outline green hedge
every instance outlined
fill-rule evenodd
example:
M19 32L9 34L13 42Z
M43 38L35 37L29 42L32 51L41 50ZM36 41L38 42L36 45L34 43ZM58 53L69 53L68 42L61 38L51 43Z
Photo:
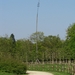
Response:
M20 74L25 74L27 69L27 67L25 63L23 63L20 61L13 59L1 59L0 62L0 70L4 72L12 73L16 73L17 75Z

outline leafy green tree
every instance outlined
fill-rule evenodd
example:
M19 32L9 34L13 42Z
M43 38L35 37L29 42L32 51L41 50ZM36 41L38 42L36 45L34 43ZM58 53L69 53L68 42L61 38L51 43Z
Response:
M0 37L0 70L5 72L9 72L9 73L16 73L17 75L19 75L24 73L26 73L27 68L25 63L23 63L23 59L21 60L18 59L19 58L18 52L20 54L20 51L18 51L19 50L19 48L22 50L23 49L22 47L20 48L21 43L19 46L15 45L16 43L15 41L13 41L12 37L9 38L6 38L6 37ZM24 44L23 42L22 44ZM17 56L15 57L15 55ZM17 48L17 47L19 47ZM13 38L14 38L14 37ZM15 40L15 39L14 39ZM17 49L17 50L16 50ZM15 58L14 58L15 57Z
M30 37L30 40L34 43L36 43L36 39L39 43L39 41L43 41L44 39L44 33L42 32L38 32L36 33L37 32L33 33Z
M59 59L58 55L60 54L61 55L60 53L57 53L61 51L58 49L62 47L62 42L60 38L58 37L60 36L54 36L50 35L50 36L45 37L43 42L43 46L46 48L47 54L45 55L49 55L45 57L47 57L46 60L47 58L51 61L52 61L56 59ZM47 50L48 50L48 51L47 52ZM45 53L46 53L46 52L45 51Z
M69 59L75 59L75 23L74 23L68 27L67 31L66 44L67 45L66 47L67 53L67 57L68 55Z

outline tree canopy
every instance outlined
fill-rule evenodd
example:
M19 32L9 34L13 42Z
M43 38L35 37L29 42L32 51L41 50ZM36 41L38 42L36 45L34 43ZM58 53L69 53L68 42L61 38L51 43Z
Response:
M38 58L40 62L47 61L53 61L51 60L57 61L55 60L59 61L60 60L65 61L67 58L67 60L72 59L70 60L75 60L75 23L74 23L68 27L67 31L67 35L65 40L60 40L62 39L58 36L60 35L55 36L51 35L47 36L45 36L43 32L32 33L30 37L31 38L25 39L23 39L15 40L15 38L14 34L11 34L10 37L6 38L8 37L0 37L0 55L1 53L0 57L12 56L10 57L15 58L22 61L23 62L29 62L36 61L36 54L37 56L36 51L36 35L37 33L38 45Z

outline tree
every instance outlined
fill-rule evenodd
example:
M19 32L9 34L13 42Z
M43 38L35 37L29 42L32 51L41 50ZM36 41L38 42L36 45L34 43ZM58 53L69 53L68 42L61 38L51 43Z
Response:
M16 49L16 43L15 39L14 34L11 34L10 37L10 46L11 44L10 48L10 52L13 57L15 56L16 51L15 47Z
M38 32L36 33L37 32L33 33L30 37L30 40L34 43L36 43L36 39L39 43L39 41L43 41L44 39L44 33L42 32Z
M67 55L69 58L70 59L75 59L75 23L73 23L73 24L69 26L67 30L66 43L67 47L66 45Z
M12 35L11 33L10 38L13 44L15 44L15 38L13 33Z
M58 35L56 36L48 35L50 36L47 36L44 38L43 45L44 46L46 50L45 53L45 57L46 59L51 61L57 59L58 58L59 60L58 54L59 56L60 50L60 49L62 46L62 42ZM61 54L60 53L60 55L61 55Z

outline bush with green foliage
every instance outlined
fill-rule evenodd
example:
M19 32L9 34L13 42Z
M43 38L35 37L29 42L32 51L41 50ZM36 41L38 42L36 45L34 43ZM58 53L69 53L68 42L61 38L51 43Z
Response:
M27 69L27 68L26 64L21 62L21 61L13 59L7 59L9 58L5 59L1 59L0 62L0 70L4 72L13 73L18 74L16 75L21 74L25 74Z

